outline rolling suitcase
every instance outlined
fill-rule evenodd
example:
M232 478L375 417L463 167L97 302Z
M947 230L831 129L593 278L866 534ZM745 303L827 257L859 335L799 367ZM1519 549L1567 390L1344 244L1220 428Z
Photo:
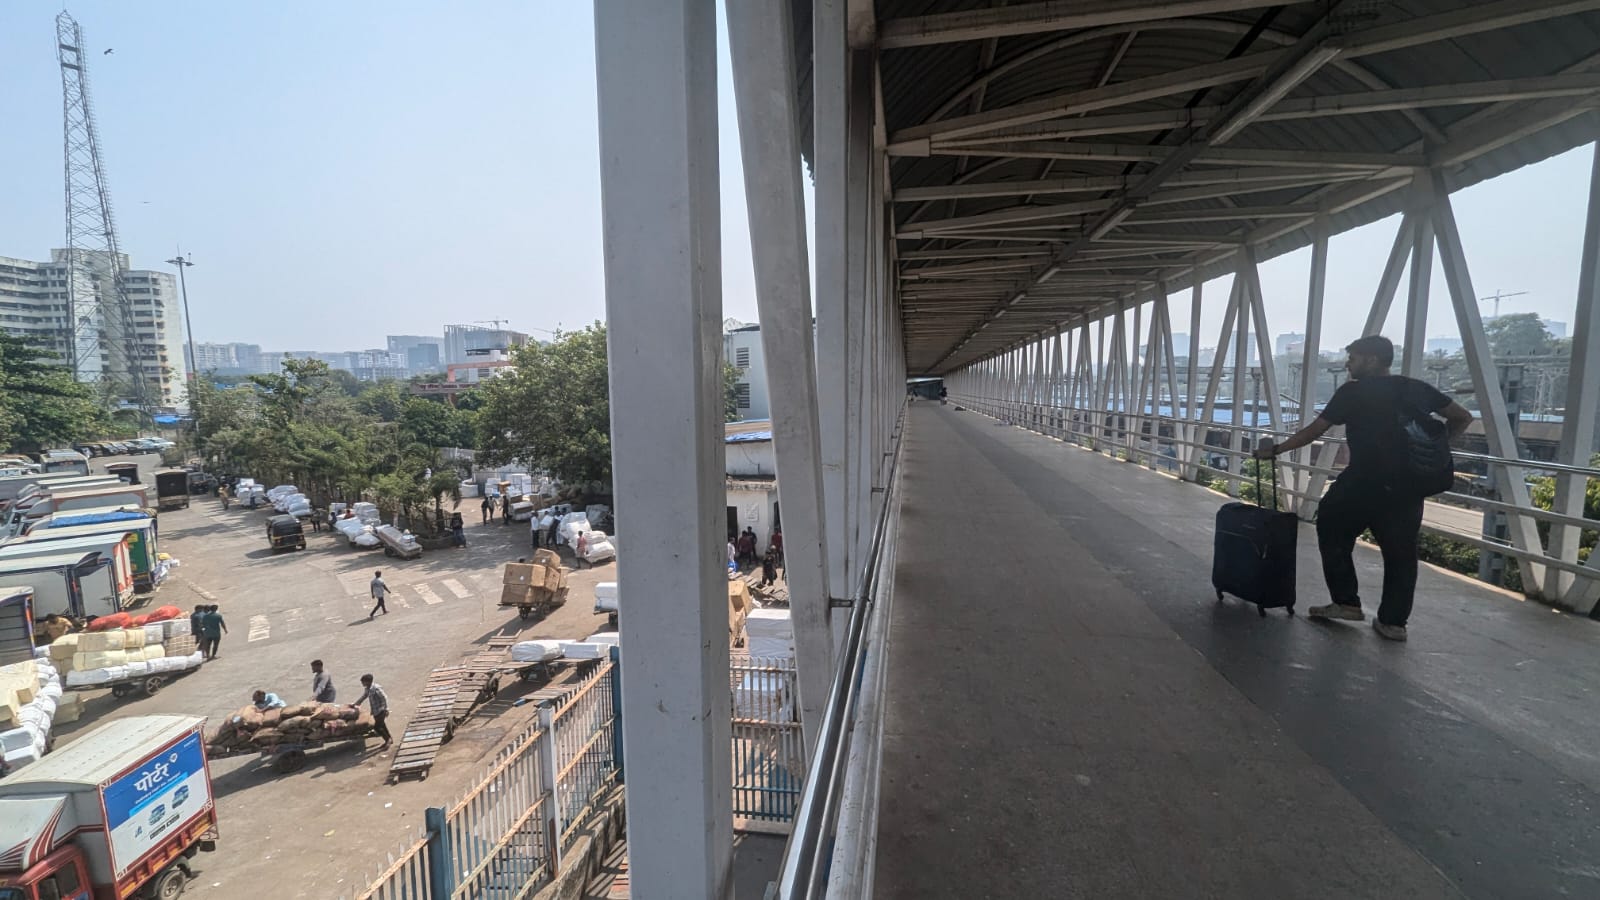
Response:
M1212 581L1220 602L1227 593L1257 605L1260 615L1264 617L1268 608L1284 608L1293 616L1296 599L1296 560L1299 520L1295 513L1278 511L1277 464L1274 460L1272 475L1272 508L1240 502L1225 503L1217 512ZM1256 475L1256 497L1262 497L1259 466Z

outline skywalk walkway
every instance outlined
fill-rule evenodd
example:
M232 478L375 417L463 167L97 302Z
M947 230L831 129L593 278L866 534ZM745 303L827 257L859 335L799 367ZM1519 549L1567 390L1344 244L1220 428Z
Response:
M1310 622L1302 612L1325 599L1311 526L1300 534L1299 611L1295 618L1216 598L1209 584L1213 517L1222 496L950 406L916 402L908 415L890 662L876 885L877 897L1229 897L1595 897L1600 887L1600 625L1424 565L1408 644L1385 643L1367 625ZM1356 557L1371 614L1381 573L1377 551L1363 547Z

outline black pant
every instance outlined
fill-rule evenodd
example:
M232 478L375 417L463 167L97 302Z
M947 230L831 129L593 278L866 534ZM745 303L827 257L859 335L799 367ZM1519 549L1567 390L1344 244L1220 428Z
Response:
M385 597L377 597L375 605L369 614L369 619L381 611L386 613Z
M1378 620L1388 625L1405 626L1411 612L1418 573L1418 537L1423 516L1423 499L1407 494L1399 494L1384 484L1341 477L1334 484L1318 506L1316 526L1325 579L1334 603L1360 607L1358 578L1353 560L1354 542L1369 528L1380 549L1385 566Z
M386 725L386 720L388 716L388 711L373 713L373 734L382 738L386 745L392 741L392 737Z

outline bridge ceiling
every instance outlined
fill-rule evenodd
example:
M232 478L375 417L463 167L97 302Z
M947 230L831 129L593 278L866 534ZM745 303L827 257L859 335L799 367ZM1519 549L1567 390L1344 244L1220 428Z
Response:
M1600 124L1600 1L1512 0L1466 3L1443 0L1356 0L1271 4L1258 0L1093 0L1005 5L947 0L878 0L875 38L893 197L894 242L910 372L944 373L1088 317L1163 282L1172 290L1231 270L1234 256L1248 245L1263 259L1307 245L1317 215L1336 233L1401 210L1414 174L1439 167L1452 191L1596 139ZM796 5L799 40L809 45L809 18ZM801 92L809 104L809 80L803 71Z

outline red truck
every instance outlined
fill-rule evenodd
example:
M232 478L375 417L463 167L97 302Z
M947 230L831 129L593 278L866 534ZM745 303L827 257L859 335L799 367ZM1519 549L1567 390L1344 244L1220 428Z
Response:
M113 720L41 759L0 779L0 900L174 900L192 874L186 860L215 847L217 819L202 734L202 717L154 715Z

